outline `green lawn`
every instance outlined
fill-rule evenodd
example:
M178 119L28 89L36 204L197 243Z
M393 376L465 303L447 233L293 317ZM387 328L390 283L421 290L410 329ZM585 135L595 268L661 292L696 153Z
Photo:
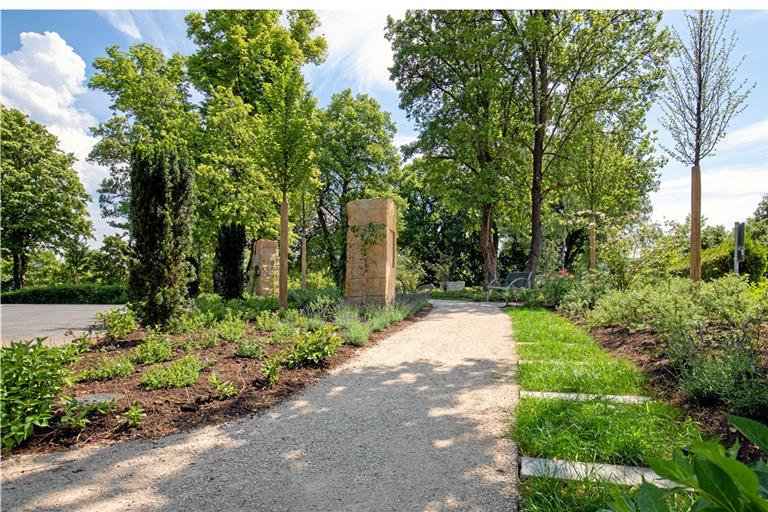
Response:
M564 319L542 308L533 308L511 307L507 311L512 320L514 337L519 342L549 342L594 344L594 342L586 332Z
M522 498L521 509L530 512L562 512L566 511L593 512L608 508L618 497L625 495L635 495L637 489L599 481L588 480L582 481L565 481L544 477L538 478L523 478L520 483L520 490ZM679 512L688 511L692 505L694 500L691 494L679 489L666 499L670 512Z
M522 389L532 391L572 392L602 394L641 394L643 387L643 377L628 361L605 359L584 364L556 361L538 361L518 365L517 379Z
M566 344L555 342L539 342L541 343L523 344L516 345L516 349L519 359L528 360L553 360L586 361L607 360L611 358L596 344L592 343Z
M643 465L646 457L669 457L674 447L688 446L699 434L692 421L682 421L677 410L663 403L628 404L603 401L577 401L548 399L522 398L516 410L516 423L510 432L524 455L567 460L634 465Z

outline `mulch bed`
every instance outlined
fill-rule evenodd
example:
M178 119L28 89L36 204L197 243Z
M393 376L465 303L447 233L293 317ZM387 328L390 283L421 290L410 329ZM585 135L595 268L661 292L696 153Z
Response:
M616 327L606 328L600 327L591 329L591 335L601 346L614 355L630 360L645 374L652 390L662 398L685 411L693 420L697 422L704 433L719 439L724 446L730 447L737 439L741 446L738 457L741 461L750 462L756 461L765 456L757 447L739 433L728 422L723 413L722 405L717 403L702 404L687 402L679 389L675 376L663 354L663 345L654 332L650 331L630 332L626 327Z
M252 359L235 356L236 343L222 341L216 348L189 350L204 360L215 359L215 364L202 371L197 383L189 387L148 391L140 383L141 377L151 365L139 366L133 374L106 381L77 382L63 394L79 396L97 393L117 394L117 407L107 416L91 416L91 423L83 430L77 431L56 425L38 430L24 445L14 450L13 454L40 453L82 446L89 443L114 441L137 438L157 439L172 433L220 423L233 419L258 413L303 389L331 370L343 364L362 350L422 319L430 313L432 306L428 305L412 316L379 332L373 333L364 347L341 345L335 355L327 359L322 366L304 366L290 370L283 367L277 384L270 386L265 382L261 367L261 359ZM128 354L143 337L143 333L138 332L119 343L99 341L93 345L94 352L86 354L75 370L86 367L89 360L98 358L100 349L105 349L109 356L118 357ZM212 385L207 381L211 372L216 372L222 381L227 380L233 383L238 393L232 398L219 400L212 395ZM147 414L138 427L128 428L120 414L137 400ZM284 347L264 345L265 353L276 353ZM248 334L267 337L269 333L258 332L251 323ZM182 348L177 348L174 359L184 355ZM181 345L185 336L173 336Z

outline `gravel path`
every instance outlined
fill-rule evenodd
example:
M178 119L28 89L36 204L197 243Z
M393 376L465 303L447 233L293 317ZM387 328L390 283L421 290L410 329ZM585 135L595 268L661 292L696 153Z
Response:
M42 456L14 457L2 463L2 506L3 510L112 511L124 510L201 511L515 511L517 459L515 445L503 437L517 390L512 380L515 359L509 318L494 305L449 301L434 301L435 309L426 318L384 340L301 393L257 416L167 437L157 442L133 441Z

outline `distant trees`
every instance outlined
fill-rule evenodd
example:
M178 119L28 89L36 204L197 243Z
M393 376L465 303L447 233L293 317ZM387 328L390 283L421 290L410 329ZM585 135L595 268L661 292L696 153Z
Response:
M194 172L185 153L169 146L158 144L139 146L133 149L131 157L130 178L131 195L130 206L131 233L133 241L133 258L130 271L130 297L135 301L134 306L142 325L164 325L179 312L186 299L189 270L185 256L189 248L194 210Z
M29 119L21 111L0 105L0 159L2 163L1 184L3 198L0 207L0 226L2 230L2 256L10 255L12 259L12 289L21 289L24 285L31 252L42 249L61 253L66 246L81 237L91 237L92 228L85 205L89 199L73 165L75 159L74 155L61 151L57 137L47 131L43 125Z
M682 163L691 165L690 278L695 281L701 280L701 160L713 152L717 144L725 135L730 120L746 107L745 101L754 86L748 86L746 79L738 84L736 76L741 62L733 66L729 60L736 43L735 32L729 36L725 33L729 14L725 12L716 18L713 11L698 10L693 14L685 13L689 33L688 42L684 42L677 31L673 29L674 49L674 60L668 64L662 106L664 114L662 124L670 133L674 142L673 148L663 148L674 158Z

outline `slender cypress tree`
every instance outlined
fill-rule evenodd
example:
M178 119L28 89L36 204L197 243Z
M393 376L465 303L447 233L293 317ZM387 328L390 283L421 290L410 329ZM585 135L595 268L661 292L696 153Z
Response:
M185 154L160 145L136 148L132 153L130 173L131 191L130 212L131 230L133 237L133 255L130 276L130 294L141 323L146 326L155 325L164 325L177 314L187 299L188 264L186 258L190 243L194 203L194 174Z
M220 277L220 293L226 299L239 298L244 292L244 251L246 244L245 226L237 222L233 222L219 226L217 236L216 259L217 272Z

